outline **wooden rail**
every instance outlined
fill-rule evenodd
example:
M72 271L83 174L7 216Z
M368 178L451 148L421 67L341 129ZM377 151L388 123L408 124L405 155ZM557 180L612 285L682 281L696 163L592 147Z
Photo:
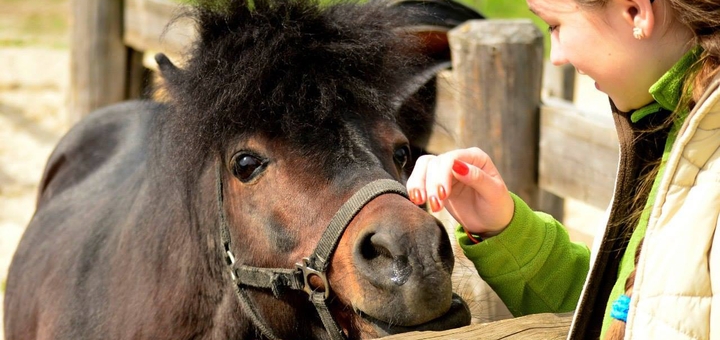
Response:
M125 25L123 37L125 44L139 51L145 51L153 53L158 52L164 53L174 60L178 58L188 46L188 42L196 36L190 21L182 18L182 7L169 0L126 0L124 9Z
M461 340L466 339L470 340L487 339L520 340L562 340L566 339L572 318L572 313L558 314L547 314L538 314L503 320L487 323L478 324L444 331L434 331L410 332L381 338L384 340L415 340L448 339Z

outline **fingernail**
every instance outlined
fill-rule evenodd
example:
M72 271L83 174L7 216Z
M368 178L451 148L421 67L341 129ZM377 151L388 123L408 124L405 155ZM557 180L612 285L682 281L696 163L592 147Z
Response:
M434 212L436 212L440 210L440 205L437 197L433 196L430 196L429 198L429 202L431 210Z
M444 186L440 185L439 187L438 185L438 195L440 200L444 200L447 198L447 194L445 189Z
M454 160L454 162L452 168L454 172L462 176L466 176L469 172L469 168L467 164L463 162L458 160Z
M409 194L409 197L412 202L417 205L420 204L419 201L419 190L417 189L412 189Z

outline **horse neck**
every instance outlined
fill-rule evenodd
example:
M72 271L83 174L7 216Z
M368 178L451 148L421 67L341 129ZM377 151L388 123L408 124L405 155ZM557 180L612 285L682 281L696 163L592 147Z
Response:
M157 204L152 204L155 208L151 215L156 233L156 239L163 243L173 256L178 256L182 258L195 259L193 263L202 264L210 268L221 267L221 244L219 236L217 208L214 173L211 169L204 169L196 181L185 181L169 175L155 181L155 185L151 185L151 195Z
M213 303L219 303L219 297L228 285L222 282L225 268L221 254L222 245L219 236L217 206L214 187L214 171L206 168L192 187L185 186L186 182L167 176L155 176L156 180L148 186L149 195L154 202L147 207L152 210L144 228L152 230L151 250L158 252L149 258L157 258L159 271L157 278L163 285L167 282L184 281L180 284L170 284L169 287L182 285L181 289L196 289L201 296L214 296ZM189 298L196 299L196 295Z

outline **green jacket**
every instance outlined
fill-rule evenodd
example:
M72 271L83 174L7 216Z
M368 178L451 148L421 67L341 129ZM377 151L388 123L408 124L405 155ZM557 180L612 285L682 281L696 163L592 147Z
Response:
M465 254L474 264L481 277L489 284L515 316L547 312L567 312L575 309L588 273L591 255L587 245L570 241L568 234L562 224L548 214L534 211L516 195L512 195L515 205L514 215L508 227L500 234L476 244L470 241L460 225L456 231L456 236ZM609 309L613 301L623 293L626 279L634 268L635 251L644 235L648 219L648 212L643 213L637 225L626 227L624 218L631 209L629 205L645 165L652 160L662 159L660 169L647 200L646 207L651 206L654 201L658 178L662 178L665 162L685 115L681 113L669 130L646 132L647 128L659 124L678 104L686 71L697 58L698 49L694 49L685 56L654 85L649 89L656 101L645 107L630 113L619 112L613 108L622 152L615 193L610 212L609 229L621 236L626 228L635 228L629 241L622 237L611 237L615 243L604 248L609 250L603 255L612 260L602 261L612 268L593 268L604 273L593 289L598 292L595 305L602 304L603 308L594 308L588 312L588 319L602 320L602 333L606 330L610 322ZM600 330L595 327L587 337L597 337Z

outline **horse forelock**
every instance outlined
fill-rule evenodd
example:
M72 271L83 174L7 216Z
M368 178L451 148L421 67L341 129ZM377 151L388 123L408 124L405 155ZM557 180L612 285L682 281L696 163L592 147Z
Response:
M210 156L220 154L229 141L245 136L260 134L286 140L292 147L309 149L307 153L321 154L342 139L339 127L349 120L359 117L364 121L395 120L396 98L403 84L425 60L414 48L415 41L400 36L393 30L406 24L404 18L381 3L320 5L316 0L293 0L285 1L255 0L251 10L245 1L202 1L189 12L196 21L199 34L185 65L165 81L172 108L165 117L159 117L168 144L162 147L181 157L186 171L197 175Z

